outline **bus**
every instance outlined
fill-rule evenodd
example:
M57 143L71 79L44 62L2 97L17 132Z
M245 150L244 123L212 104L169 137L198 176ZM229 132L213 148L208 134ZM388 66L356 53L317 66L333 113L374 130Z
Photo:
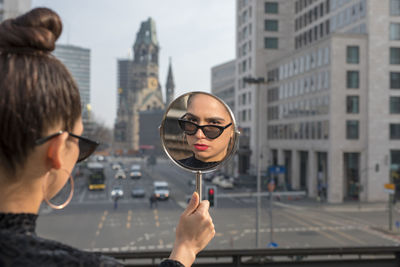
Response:
M104 168L103 164L102 164L98 162L88 162L87 166L90 172L88 179L88 189L91 190L104 190L105 188L105 181Z

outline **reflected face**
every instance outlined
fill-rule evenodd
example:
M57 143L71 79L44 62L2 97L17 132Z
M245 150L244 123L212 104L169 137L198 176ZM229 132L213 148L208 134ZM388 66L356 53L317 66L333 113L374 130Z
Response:
M194 123L200 126L207 125L212 125L224 127L233 122L228 111L222 103L213 97L205 94L199 93L191 96L188 102L187 112L184 119ZM186 135L187 141L195 156L195 158L204 162L212 162L221 161L225 158L230 140L233 134L233 124L224 130L221 135L214 139L208 138L201 129L198 129L194 135Z

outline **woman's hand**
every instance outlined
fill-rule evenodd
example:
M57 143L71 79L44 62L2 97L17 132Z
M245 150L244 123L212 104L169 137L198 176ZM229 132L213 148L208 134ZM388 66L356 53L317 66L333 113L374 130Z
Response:
M176 231L176 237L173 249L169 258L180 262L187 267L192 265L198 252L205 248L215 234L214 224L213 223L209 213L209 204L208 200L203 200L199 205L199 195L195 192L192 196L190 202L185 210L181 215Z

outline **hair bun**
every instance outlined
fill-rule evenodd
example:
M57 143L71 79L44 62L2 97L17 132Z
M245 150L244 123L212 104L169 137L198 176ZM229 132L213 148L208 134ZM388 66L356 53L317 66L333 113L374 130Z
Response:
M0 49L4 51L15 52L42 52L49 53L55 49L55 43L62 31L62 23L60 17L53 10L46 8L36 8L14 19L9 19L0 24Z

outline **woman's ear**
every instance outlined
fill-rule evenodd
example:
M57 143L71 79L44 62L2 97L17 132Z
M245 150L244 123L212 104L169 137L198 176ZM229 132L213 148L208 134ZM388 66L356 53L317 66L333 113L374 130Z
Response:
M65 151L66 145L66 141L68 137L68 134L69 133L65 132L60 135L55 137L50 140L49 145L47 151L47 157L50 161L51 165L52 168L56 169L60 169L62 165L63 161L63 156Z

